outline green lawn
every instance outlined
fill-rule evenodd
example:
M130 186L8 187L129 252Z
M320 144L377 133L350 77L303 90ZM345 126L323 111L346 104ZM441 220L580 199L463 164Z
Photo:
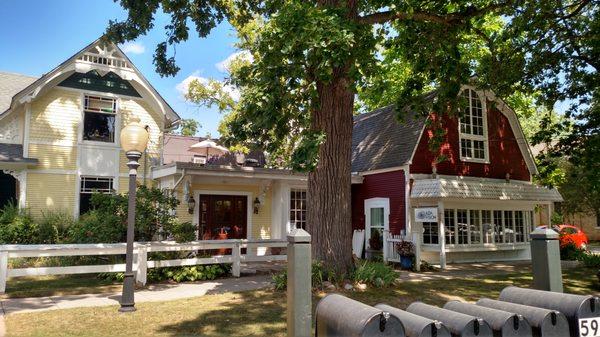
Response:
M8 315L6 319L8 336L206 336L285 336L285 293L268 290L212 295L183 300L153 303L141 303L137 305L138 311L132 314L119 314L116 307L84 308ZM449 300L455 299L473 301L481 297L497 297L500 290L508 285L529 286L531 282L531 274L496 275L478 278L403 282L391 288L385 289L370 289L364 292L348 292L344 294L369 304L384 302L404 309L412 301L421 300L431 304L442 305ZM571 293L590 294L599 292L595 270L578 268L564 271L565 291ZM314 305L323 294L315 295Z
M0 298L11 298L36 297L62 295L74 295L96 293L119 292L123 283L100 278L95 274L83 274L79 275L57 276L22 277L10 278L7 283L6 293Z

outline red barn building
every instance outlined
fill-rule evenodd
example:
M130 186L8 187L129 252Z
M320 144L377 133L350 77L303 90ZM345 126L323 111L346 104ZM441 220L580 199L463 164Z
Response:
M417 248L417 261L424 260L437 263L456 262L529 259L529 233L537 225L534 214L537 205L545 205L551 212L553 202L563 200L557 191L532 184L532 176L538 173L533 157L514 111L491 92L465 87L462 93L469 103L460 118L445 117L442 123L445 133L439 152L434 154L429 147L433 132L427 120L435 121L439 116L434 114L424 117L408 114L403 121L397 121L395 109L390 106L357 116L354 120L352 166L353 173L352 198L352 220L354 230L365 230L365 249L371 251L370 239L378 232L383 238L383 254L388 261L397 259L393 238L413 240Z

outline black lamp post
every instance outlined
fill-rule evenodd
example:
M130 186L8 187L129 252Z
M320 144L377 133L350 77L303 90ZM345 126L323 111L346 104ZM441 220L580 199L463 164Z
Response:
M135 311L134 292L135 282L132 268L133 262L133 250L136 201L136 189L137 169L140 164L138 162L146 148L149 136L148 132L144 126L140 124L140 120L136 118L132 118L131 123L122 129L120 136L121 146L125 152L128 159L129 175L128 223L127 224L126 265L122 294L119 311L122 312L130 312Z

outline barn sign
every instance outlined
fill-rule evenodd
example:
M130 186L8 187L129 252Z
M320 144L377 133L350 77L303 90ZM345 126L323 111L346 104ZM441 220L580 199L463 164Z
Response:
M418 222L437 222L438 220L438 211L437 207L430 207L426 208L415 208L415 221Z

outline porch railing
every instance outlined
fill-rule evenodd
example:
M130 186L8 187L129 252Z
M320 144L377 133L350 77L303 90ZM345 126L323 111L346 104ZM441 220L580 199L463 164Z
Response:
M287 247L287 241L279 240L240 240L231 239L227 240L209 240L178 243L171 241L162 241L139 243L134 243L134 270L136 274L136 281L146 285L148 268L154 268L214 264L231 264L233 277L240 277L241 262L287 261L287 256L280 251L270 255L257 255L256 252L260 249L271 248L271 252L274 252L273 248L279 249ZM14 258L42 257L79 256L96 256L119 255L125 254L126 243L117 243L113 244L55 244L33 245L0 245L0 293L5 293L7 278L12 277L81 274L90 273L125 272L125 264L80 265L53 267L8 268L9 259ZM180 259L160 260L148 260L148 253L155 252L195 251L197 250L220 251L224 254L207 257L197 257ZM246 249L246 253L242 254L242 249Z

